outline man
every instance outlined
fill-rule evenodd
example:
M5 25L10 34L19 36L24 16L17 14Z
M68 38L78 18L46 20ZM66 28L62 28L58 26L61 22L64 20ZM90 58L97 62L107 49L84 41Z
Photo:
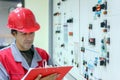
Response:
M11 33L14 37L15 38L15 42L14 42L9 46L1 50L0 51L0 80L21 80L21 79L27 72L29 68L33 68L42 67L44 66L44 61L47 61L49 65L50 64L51 64L50 58L46 51L40 48L34 47L33 43L35 34L35 31L39 30L40 26L39 25L36 21L33 13L29 9L25 8L17 8L11 12L8 17L8 29L9 27L11 29ZM39 74L37 78L34 80L55 80L58 75L58 74L55 73L45 77L41 77L43 76Z

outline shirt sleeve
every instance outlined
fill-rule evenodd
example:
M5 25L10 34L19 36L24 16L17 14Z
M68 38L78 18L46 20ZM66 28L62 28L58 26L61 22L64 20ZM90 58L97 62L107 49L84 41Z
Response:
M3 65L0 63L0 80L9 80L9 77Z

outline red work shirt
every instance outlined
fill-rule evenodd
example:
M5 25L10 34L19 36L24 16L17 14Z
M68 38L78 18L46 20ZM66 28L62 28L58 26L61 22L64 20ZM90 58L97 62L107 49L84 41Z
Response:
M10 77L7 79L12 80L21 80L21 79L26 73L30 67L29 66L22 55L21 55L19 50L15 49L17 48L15 44L10 45L12 46L6 48L2 50L0 50L0 62L5 70L8 76L6 77ZM48 61L49 60L49 56L45 50L38 48L34 48L34 54L33 59L31 65L32 68L42 67L44 66L43 63L44 60Z

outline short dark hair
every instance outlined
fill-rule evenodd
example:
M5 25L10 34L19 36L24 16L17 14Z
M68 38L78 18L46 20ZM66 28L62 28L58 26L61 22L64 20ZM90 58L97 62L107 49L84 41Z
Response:
M13 36L16 32L17 34L17 30L11 29L11 33Z

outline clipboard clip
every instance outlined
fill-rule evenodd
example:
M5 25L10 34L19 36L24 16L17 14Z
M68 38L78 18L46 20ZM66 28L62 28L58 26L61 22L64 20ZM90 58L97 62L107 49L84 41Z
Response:
M47 61L44 59L42 62L42 64L44 68L47 67Z

